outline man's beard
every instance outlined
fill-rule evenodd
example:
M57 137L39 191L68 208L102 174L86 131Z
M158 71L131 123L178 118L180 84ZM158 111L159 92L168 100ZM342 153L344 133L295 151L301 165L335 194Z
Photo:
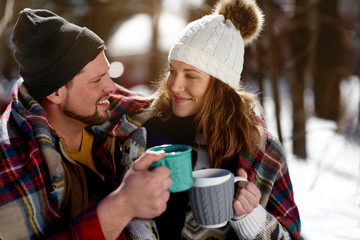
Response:
M75 119L80 121L84 123L89 126L100 125L107 121L109 119L110 113L108 110L106 116L100 116L98 111L97 110L91 115L86 116L80 115L77 114L73 112L66 107L64 109L64 113L68 116Z

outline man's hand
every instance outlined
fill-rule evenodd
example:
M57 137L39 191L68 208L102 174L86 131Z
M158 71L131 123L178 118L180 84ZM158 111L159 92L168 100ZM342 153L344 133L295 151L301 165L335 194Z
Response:
M97 212L102 229L106 239L115 239L133 218L153 218L158 216L166 210L166 205L170 195L168 189L171 185L170 170L164 166L159 166L150 171L148 170L150 165L154 162L158 161L164 157L164 151L156 152L148 151L137 160L134 163L126 173L120 186L100 202L97 209Z

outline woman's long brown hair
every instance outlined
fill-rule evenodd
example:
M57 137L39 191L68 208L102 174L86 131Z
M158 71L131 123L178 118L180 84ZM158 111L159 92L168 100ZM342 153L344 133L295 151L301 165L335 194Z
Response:
M194 122L196 126L198 134L203 134L207 145L207 150L211 163L211 167L219 168L224 160L230 159L240 152L241 148L246 148L247 151L251 153L257 149L262 147L262 132L259 127L259 119L264 117L262 108L255 96L251 93L246 92L241 88L237 91L225 84L212 77L210 83L206 92L203 107L196 116ZM166 86L166 81L167 77L163 76L154 95L154 100L150 107L144 114L148 117L152 117L156 116L165 121L171 117L172 113L170 96ZM260 112L257 115L255 108Z

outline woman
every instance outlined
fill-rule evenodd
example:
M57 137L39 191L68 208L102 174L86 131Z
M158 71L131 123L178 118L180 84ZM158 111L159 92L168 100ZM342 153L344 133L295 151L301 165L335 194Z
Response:
M237 192L233 201L234 217L227 226L219 229L203 229L194 220L188 202L187 192L171 194L166 212L154 221L134 220L128 227L130 238L137 239L151 238L171 239L300 239L300 218L293 196L292 187L282 146L267 130L263 120L262 107L253 95L244 91L239 85L243 64L244 47L256 39L262 27L263 15L253 0L219 1L212 14L190 23L185 29L170 51L168 58L169 68L168 74L161 81L151 106L142 116L149 120L145 122L144 127L131 135L126 145L123 163L130 164L132 159L141 154L147 147L168 143L190 144L194 150L193 160L194 170L206 168L225 168L240 176L249 179L248 183L241 182L237 186ZM146 235L144 229L149 229L150 235Z

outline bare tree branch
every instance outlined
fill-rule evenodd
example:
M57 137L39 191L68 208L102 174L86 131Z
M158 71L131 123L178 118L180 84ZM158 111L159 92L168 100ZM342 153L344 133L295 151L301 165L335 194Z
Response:
M13 16L13 12L15 3L15 0L7 0L6 3L4 14L4 16L0 21L0 39L1 39L3 34L4 34L7 24L9 23Z

